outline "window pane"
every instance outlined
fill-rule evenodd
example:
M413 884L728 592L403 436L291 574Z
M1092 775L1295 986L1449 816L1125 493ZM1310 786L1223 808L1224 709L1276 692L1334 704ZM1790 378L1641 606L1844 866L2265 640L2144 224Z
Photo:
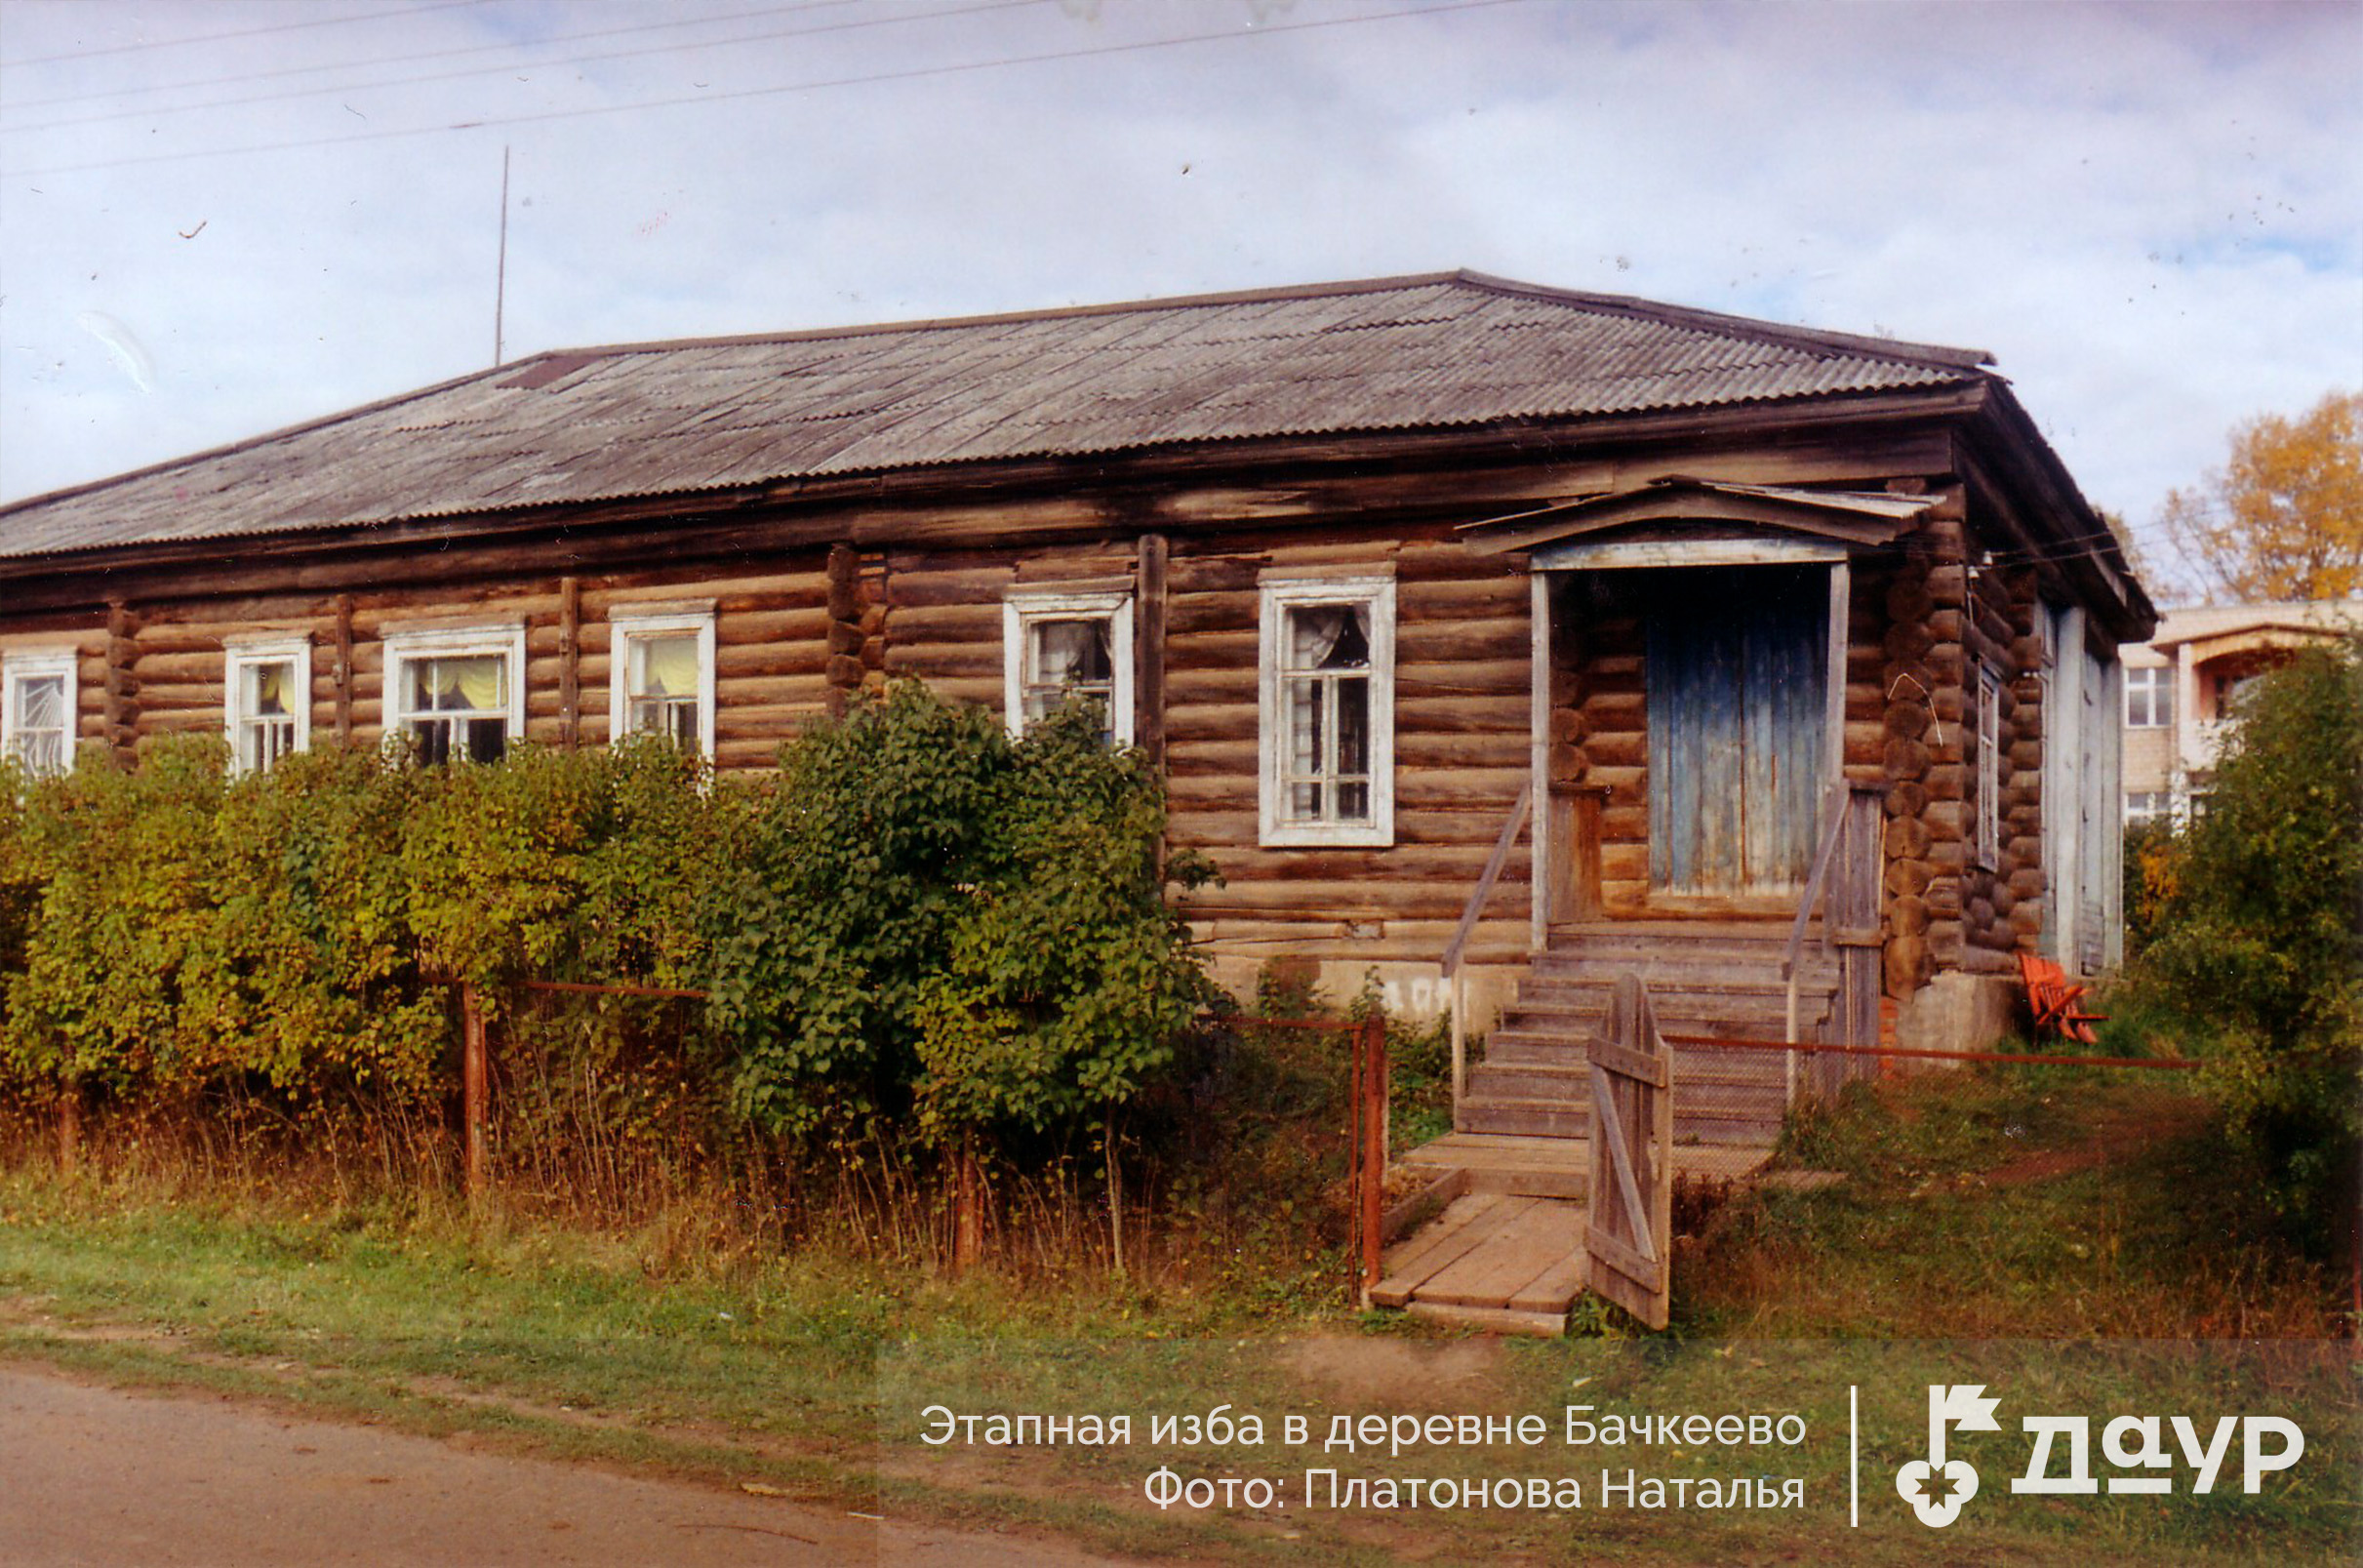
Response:
M1033 681L1049 685L1104 685L1112 680L1113 666L1108 621L1104 618L1060 620L1040 620L1030 623L1034 662Z
M1337 771L1341 776L1366 776L1369 772L1369 680L1365 678L1342 678L1336 682L1338 744Z
M28 676L20 680L18 688L18 711L20 727L25 731L62 731L64 715L64 678L60 675Z
M293 713L294 662L266 662L241 664L241 711L245 717L274 717Z
M411 725L418 760L428 765L441 765L449 760L450 746L450 733L447 724L440 720L421 719Z
M485 712L505 710L505 661L497 655L422 659L409 662L408 699L412 712Z
M637 697L694 697L698 694L699 674L698 638L694 633L630 638L630 695Z
M1288 772L1297 775L1312 775L1321 772L1324 756L1322 717L1323 684L1316 680L1293 680L1288 685L1289 730Z
M504 753L506 734L504 720L497 718L464 719L467 753L470 760L483 763L498 762Z
M1288 630L1284 655L1291 670L1367 669L1370 657L1367 604L1291 607L1287 613Z

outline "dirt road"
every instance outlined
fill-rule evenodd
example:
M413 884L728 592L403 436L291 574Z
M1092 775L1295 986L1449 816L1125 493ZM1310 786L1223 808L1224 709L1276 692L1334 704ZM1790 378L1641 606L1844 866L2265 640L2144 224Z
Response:
M489 1453L378 1428L313 1422L207 1396L128 1393L24 1368L0 1367L0 1562L11 1568L131 1568L449 1565L487 1568L543 1564L797 1568L871 1563L925 1568L1086 1568L1105 1560L1038 1540L897 1525L732 1491Z

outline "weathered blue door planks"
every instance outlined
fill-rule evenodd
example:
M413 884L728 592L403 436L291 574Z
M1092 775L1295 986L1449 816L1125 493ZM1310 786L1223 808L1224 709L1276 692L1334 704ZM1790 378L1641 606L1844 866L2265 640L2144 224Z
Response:
M1814 567L1690 568L1667 573L1648 608L1647 704L1651 882L1654 890L1680 895L1774 893L1800 887L1811 865L1826 710L1827 574Z

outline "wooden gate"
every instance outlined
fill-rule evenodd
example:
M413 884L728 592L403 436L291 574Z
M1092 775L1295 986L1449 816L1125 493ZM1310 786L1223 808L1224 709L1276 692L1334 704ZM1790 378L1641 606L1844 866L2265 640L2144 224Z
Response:
M1654 1329L1664 1330L1669 1318L1671 1235L1672 1122L1670 1054L1658 1029L1646 989L1637 977L1627 974L1617 977L1605 1036L1594 1035L1588 1052L1593 1115L1586 1235L1590 1287Z

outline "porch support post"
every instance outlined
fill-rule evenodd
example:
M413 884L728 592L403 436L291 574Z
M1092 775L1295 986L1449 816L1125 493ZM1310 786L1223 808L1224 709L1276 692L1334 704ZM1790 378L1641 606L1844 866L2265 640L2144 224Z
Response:
M1538 954L1546 946L1550 920L1549 890L1554 880L1549 871L1559 847L1553 842L1554 817L1549 775L1552 691L1551 668L1549 573L1530 569L1532 667L1530 679L1531 747L1531 813L1529 824L1530 861L1531 946Z
M1849 561L1842 557L1831 563L1828 590L1828 608L1823 777L1825 789L1844 784L1847 667L1851 591Z

